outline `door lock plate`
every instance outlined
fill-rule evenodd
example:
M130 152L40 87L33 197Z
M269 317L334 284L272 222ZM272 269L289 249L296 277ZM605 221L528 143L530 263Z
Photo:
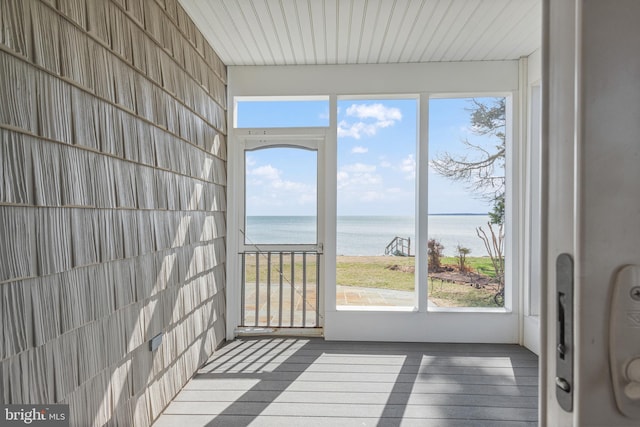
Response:
M609 346L612 381L616 403L620 411L629 418L640 419L640 265L628 265L621 268L616 274L611 301L610 316L610 341Z

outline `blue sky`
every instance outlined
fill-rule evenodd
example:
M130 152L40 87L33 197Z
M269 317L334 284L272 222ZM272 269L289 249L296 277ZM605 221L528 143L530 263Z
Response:
M338 103L338 186L337 201L338 215L394 215L413 216L415 212L415 173L417 129L417 99L377 99L357 100L341 99ZM317 207L315 191L317 170L314 152L290 148L279 148L246 152L247 174L247 215L315 215ZM241 102L238 106L238 127L329 126L328 101L312 101L298 102L280 101L275 103L257 102ZM473 135L469 123L469 99L432 99L430 103L429 158L442 152L465 153L461 141L466 138L477 143L494 145L494 142ZM470 193L462 183L452 182L429 170L429 213L487 213L490 209L490 203Z
M413 99L399 100L339 100L338 105L338 126L337 205L338 215L395 215L412 216L415 212L416 142L417 138L417 100Z

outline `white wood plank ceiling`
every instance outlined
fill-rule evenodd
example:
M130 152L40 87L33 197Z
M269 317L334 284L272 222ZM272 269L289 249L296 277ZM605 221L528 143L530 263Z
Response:
M226 65L359 64L494 60L509 60L528 55L541 45L541 0L180 0L180 2Z

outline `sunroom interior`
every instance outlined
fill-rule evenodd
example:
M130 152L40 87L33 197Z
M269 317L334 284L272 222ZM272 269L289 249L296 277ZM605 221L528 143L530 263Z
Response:
M540 251L535 210L539 176L539 125L541 65L541 4L537 2L357 2L300 2L268 3L226 4L218 11L214 2L183 2L184 7L218 52L228 71L228 148L227 283L244 283L243 253L269 247L247 240L247 185L245 155L257 147L288 145L292 139L321 138L318 159L317 247L321 247L319 261L319 320L324 338L331 340L352 340L519 343L538 350L539 277L535 277ZM505 272L505 307L480 309L435 307L427 302L427 259L416 255L414 299L401 307L343 305L337 296L336 265L339 206L339 135L342 130L338 112L344 100L414 99L416 104L415 196L415 253L426 254L429 235L427 216L435 207L429 206L429 101L444 98L471 98L492 96L506 98L506 165ZM279 101L324 100L327 105L328 122L321 128L264 126L256 129L238 125L239 105L245 101L275 102ZM227 337L261 327L281 326L257 322L259 300L251 301L252 321L245 321L244 306L254 293L245 295L241 287L227 287ZM467 326L477 321L484 326L478 330Z
M0 342L0 380L4 404L68 404L71 425L151 425L185 385L223 344L253 333L277 340L286 335L323 337L323 341L368 342L366 352L373 354L376 342L511 344L540 353L541 236L540 231L540 84L542 77L542 6L540 0L443 0L263 0L234 1L176 0L7 0L0 3L0 99L0 163L4 178L0 191L0 224L4 241L0 253L0 286L3 338ZM416 256L415 285L409 304L399 307L342 305L337 301L336 258L338 103L346 99L412 99L416 106L415 183L415 253L428 253L429 105L433 98L503 97L506 101L505 306L490 308L441 308L428 305L427 259ZM303 249L314 256L316 302L309 328L245 322L244 261L252 246L245 241L245 153L268 146L287 147L297 144L317 153L317 240ZM322 100L328 104L328 124L320 127L237 127L238 102ZM226 354L261 341L252 339L227 347ZM293 251L275 247L274 253Z

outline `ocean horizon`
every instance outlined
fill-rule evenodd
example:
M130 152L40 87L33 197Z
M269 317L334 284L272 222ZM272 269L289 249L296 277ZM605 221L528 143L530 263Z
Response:
M336 254L341 255L366 256L383 255L386 246L396 237L411 238L413 256L415 240L415 221L413 216L338 216L336 225L337 229L337 243ZM482 240L476 235L476 228L483 225L485 229L490 217L486 214L461 213L445 214L429 214L428 223L428 237L437 239L444 247L444 255L454 257L457 245L471 249L469 256L488 256ZM273 244L316 243L315 216L247 216L246 233L246 242L252 244Z

